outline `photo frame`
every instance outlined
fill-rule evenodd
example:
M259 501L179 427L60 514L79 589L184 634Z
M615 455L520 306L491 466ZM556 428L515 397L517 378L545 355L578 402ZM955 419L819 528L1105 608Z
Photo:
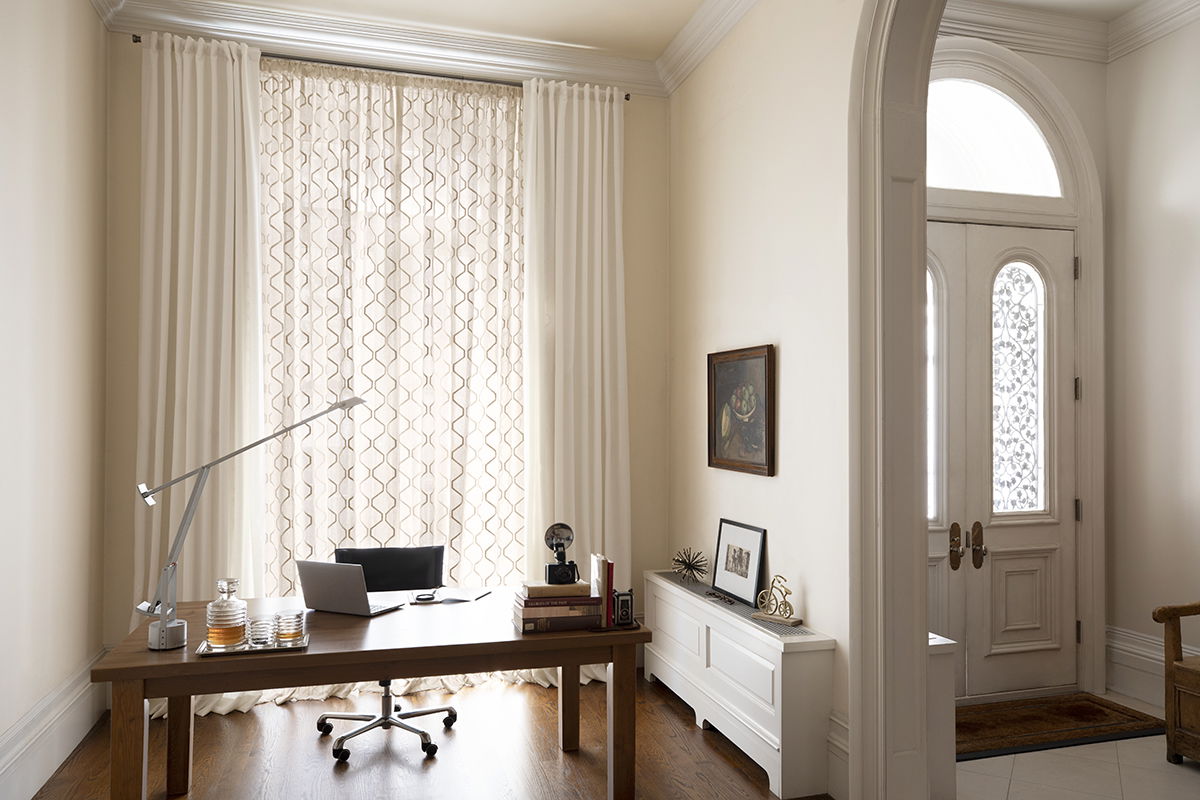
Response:
M713 581L712 586L715 591L753 607L762 588L761 573L762 569L766 530L749 525L722 518L719 525L714 562L712 567Z
M776 369L774 344L708 354L708 466L767 476L776 475Z

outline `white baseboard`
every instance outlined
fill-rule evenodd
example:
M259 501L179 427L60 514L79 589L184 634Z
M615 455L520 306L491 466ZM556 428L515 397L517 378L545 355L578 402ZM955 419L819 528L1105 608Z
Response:
M1107 690L1142 701L1160 709L1164 703L1163 643L1161 638L1110 626L1107 630L1106 658L1107 662ZM1184 657L1200 657L1200 649L1184 646Z
M835 800L848 800L850 795L849 786L849 719L835 710L830 714L828 740L828 784L827 793Z
M90 671L107 650L102 647L99 652L56 689L45 696L14 724L0 736L0 795L6 798L30 798L38 791L87 734L107 707L106 684L91 684Z

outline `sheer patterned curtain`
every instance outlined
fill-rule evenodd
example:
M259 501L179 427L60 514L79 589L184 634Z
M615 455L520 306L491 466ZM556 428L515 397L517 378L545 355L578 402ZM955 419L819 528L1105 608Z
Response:
M351 394L367 401L352 414L331 416L272 443L267 461L266 593L278 596L297 592L295 560L331 560L335 546L445 545L448 582L466 585L516 584L525 577L522 317L524 294L520 89L263 58L261 149L266 426L273 430Z

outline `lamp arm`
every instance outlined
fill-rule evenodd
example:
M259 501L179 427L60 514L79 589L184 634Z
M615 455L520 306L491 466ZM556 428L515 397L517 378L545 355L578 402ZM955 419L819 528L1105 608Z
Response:
M178 559L191 524L197 511L199 499L205 487L212 465L207 465L198 469L198 476L190 495L160 577L154 598L143 612L149 615L156 615L165 622L175 618L176 578L176 570Z
M283 428L171 480L152 489L147 489L144 484L139 484L137 488L140 495L148 505L153 505L152 496L163 490L199 473L203 470L208 470L215 466L276 438L299 427L306 425L319 418L337 410L347 409L366 402L361 398L355 396L338 402L324 410Z

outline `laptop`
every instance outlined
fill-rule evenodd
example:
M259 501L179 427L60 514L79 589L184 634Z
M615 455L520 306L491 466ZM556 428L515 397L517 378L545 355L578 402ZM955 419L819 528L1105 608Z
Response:
M375 616L401 608L405 604L401 602L374 604L370 603L362 568L360 564L311 561L298 561L297 565L304 599L306 606L315 610L363 616Z

